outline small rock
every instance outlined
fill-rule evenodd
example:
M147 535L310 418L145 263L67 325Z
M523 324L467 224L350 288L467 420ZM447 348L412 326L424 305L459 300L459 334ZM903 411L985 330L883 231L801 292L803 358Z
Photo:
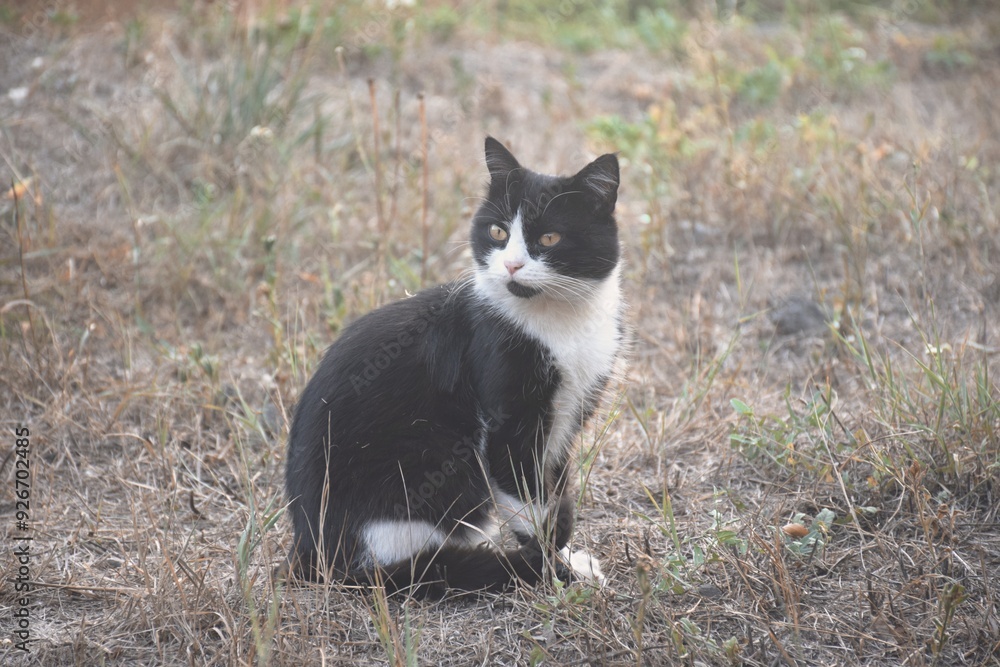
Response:
M278 408L270 397L266 396L262 407L261 416L262 425L269 436L276 437L281 433L282 425L282 416Z
M827 318L821 306L811 299L800 297L794 297L786 302L771 313L770 318L778 335L794 335L808 333L814 333L824 329L826 325Z
M723 597L724 592L716 586L710 583L703 583L698 586L696 591L699 596L708 599L717 599Z
M18 87L8 90L7 97L16 104L23 103L27 98L29 91L29 87Z
M994 278L990 284L984 286L981 291L982 294L988 302L1000 304L1000 274L994 277Z

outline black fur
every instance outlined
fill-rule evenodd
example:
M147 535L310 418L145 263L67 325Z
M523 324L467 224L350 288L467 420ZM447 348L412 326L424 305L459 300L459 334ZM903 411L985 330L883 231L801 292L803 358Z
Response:
M554 551L568 544L573 529L573 504L564 496L566 457L542 464L545 435L552 424L552 398L562 380L548 350L483 300L470 283L441 285L371 312L349 326L327 352L299 400L289 436L286 487L295 536L287 564L304 579L332 578L385 585L394 591L422 583L422 593L437 594L447 589L499 590L517 580L534 585ZM489 138L485 149L492 178L487 199L472 222L472 251L479 266L496 242L489 235L490 224L508 222L513 212L521 209L526 229L537 225L563 234L564 240L553 248L529 247L530 253L548 253L547 261L562 274L598 280L606 278L618 262L617 228L613 217L618 175L616 158L604 155L572 178L542 176L523 169L503 146ZM491 483L512 496L553 503L550 525L539 534L517 534L520 547L504 551L465 544L490 522L494 509ZM375 520L425 520L450 536L447 542L395 563L371 563L361 536L366 523Z

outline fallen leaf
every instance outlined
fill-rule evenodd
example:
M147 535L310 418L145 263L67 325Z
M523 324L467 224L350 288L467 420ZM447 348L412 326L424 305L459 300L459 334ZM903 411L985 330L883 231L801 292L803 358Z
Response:
M13 187L7 190L4 195L4 199L19 199L23 198L34 178L30 177L22 181L19 181L13 185Z
M790 537L797 539L805 537L809 531L807 527L800 523L788 523L782 527L781 531Z

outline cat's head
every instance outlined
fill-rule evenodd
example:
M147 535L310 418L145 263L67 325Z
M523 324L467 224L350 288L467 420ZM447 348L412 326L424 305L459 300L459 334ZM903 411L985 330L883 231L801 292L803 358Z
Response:
M619 245L614 211L619 183L619 166L615 154L602 155L574 175L563 177L546 176L523 168L512 154L497 140L487 136L485 144L486 162L491 178L486 198L473 219L471 237L478 286L487 296L507 300L512 296L521 299L551 298L568 301L584 297L613 274L619 259Z

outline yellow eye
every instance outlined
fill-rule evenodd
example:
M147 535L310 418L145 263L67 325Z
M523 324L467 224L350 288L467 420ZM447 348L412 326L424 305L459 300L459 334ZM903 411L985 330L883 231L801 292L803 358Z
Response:
M505 241L508 236L508 232L503 228L496 224L490 226L489 232L491 237L492 238L497 241Z
M560 233L545 233L540 237L539 242L543 247L549 247L553 246L558 243L561 239Z

